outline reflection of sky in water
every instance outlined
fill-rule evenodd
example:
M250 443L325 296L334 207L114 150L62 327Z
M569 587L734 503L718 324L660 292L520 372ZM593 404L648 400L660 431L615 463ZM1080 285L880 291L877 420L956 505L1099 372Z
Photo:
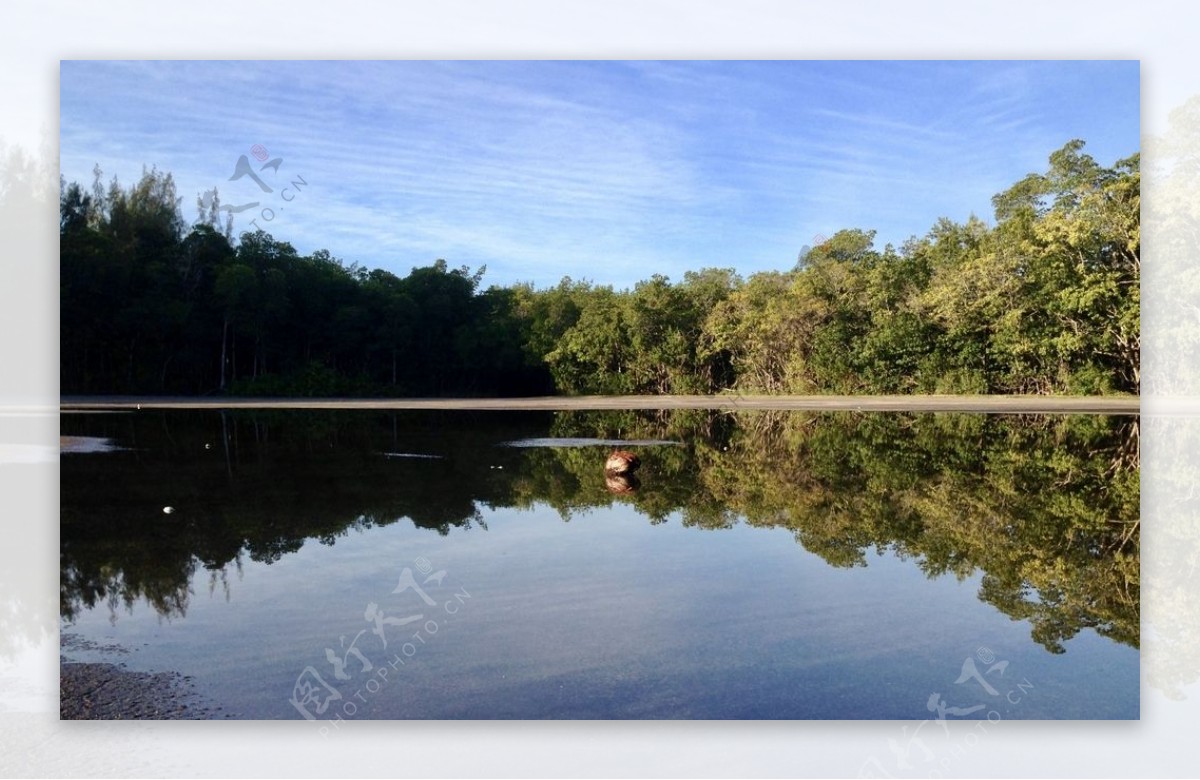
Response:
M115 445L109 437L83 436L62 436L59 441L62 454L92 454L118 451L124 448Z
M244 718L293 718L299 715L287 701L298 676L311 664L330 684L336 683L324 650L354 641L374 670L364 675L361 662L348 655L346 669L353 679L338 685L345 701L355 702L355 718L924 718L933 692L951 706L985 704L1011 718L1129 718L1138 716L1138 651L1085 631L1065 643L1067 653L1054 656L1030 640L1028 623L1012 620L978 599L979 577L927 579L917 566L890 553L869 555L867 568L837 569L800 547L786 530L747 527L708 531L680 526L677 518L654 526L624 503L580 513L565 524L554 510L539 504L531 510L483 510L484 529L452 530L448 537L403 523L348 533L330 547L311 540L270 566L246 560L226 568L227 589L202 569L195 576L186 618L162 619L141 601L129 612L98 606L67 629L100 643L116 641L133 651L122 659L133 668L169 668L194 676L198 687ZM440 586L428 586L439 606L427 608L412 591L393 594L401 570L422 558L448 573ZM971 681L956 685L964 661L983 647L1010 665L988 678L1000 695L992 697ZM363 616L369 602L391 618L421 613L438 623L434 632L388 624L386 651ZM388 672L387 685L376 675L409 640L414 654ZM442 606L463 590L471 596L453 603L458 614L448 615ZM1010 689L1018 703L1002 701Z
M503 442L501 446L506 446L522 448L535 447L574 447L607 446L616 447L677 445L681 442L649 439L611 439L568 437L535 437Z

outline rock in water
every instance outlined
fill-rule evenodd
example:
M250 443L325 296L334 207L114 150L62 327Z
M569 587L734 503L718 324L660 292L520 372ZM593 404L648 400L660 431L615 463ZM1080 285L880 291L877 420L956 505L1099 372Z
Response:
M632 474L617 474L609 472L605 475L606 488L612 493L619 495L631 494L636 492L640 486L640 482L636 476Z
M610 454L605 465L605 471L609 474L630 474L637 470L640 465L640 460L636 455L631 452L623 450L618 450Z

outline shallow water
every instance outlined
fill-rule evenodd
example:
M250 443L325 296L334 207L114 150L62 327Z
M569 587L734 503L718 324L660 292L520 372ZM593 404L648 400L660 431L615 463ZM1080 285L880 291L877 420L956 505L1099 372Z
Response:
M199 691L243 718L312 718L316 728L336 729L337 718L985 718L1137 718L1140 710L1136 418L757 412L595 413L425 412L140 412L133 415L64 415L63 435L105 438L116 451L64 452L62 459L62 629L97 645L120 645L129 668L188 674ZM616 444L636 450L644 464L636 477L619 486L605 480L603 461Z
M650 439L616 439L573 437L535 437L502 442L500 446L521 447L593 447L597 446L616 447L647 446L678 445L682 442Z

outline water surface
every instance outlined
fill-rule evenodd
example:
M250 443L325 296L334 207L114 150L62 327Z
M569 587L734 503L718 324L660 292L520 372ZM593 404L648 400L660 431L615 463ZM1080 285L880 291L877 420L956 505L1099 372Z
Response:
M99 645L118 645L129 668L189 674L200 691L243 718L310 718L326 729L338 718L912 718L1137 718L1139 713L1138 470L1136 417L798 412L321 412L150 411L62 417L62 434L75 444L62 454L62 630ZM604 458L617 445L636 451L644 464L633 479L605 478ZM84 661L100 652L76 648L67 654Z

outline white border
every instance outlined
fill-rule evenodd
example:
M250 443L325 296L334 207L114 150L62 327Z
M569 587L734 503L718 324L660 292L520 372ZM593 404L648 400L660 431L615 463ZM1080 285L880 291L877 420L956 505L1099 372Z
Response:
M58 60L65 58L909 58L1119 58L1142 60L1144 132L1161 132L1169 110L1200 91L1195 35L1198 11L1182 2L1058 2L831 2L651 0L556 0L400 2L291 1L168 3L127 0L102 4L21 0L6 5L0 39L1 137L33 148L42 130L57 138ZM58 723L54 714L0 714L0 775L156 776L855 776L871 754L885 755L895 723L366 723L334 740L319 741L305 723ZM1144 684L1142 723L1005 723L954 766L957 776L1169 776L1194 771L1192 752L1200 689L1192 684L1186 701L1171 701ZM0 434L52 445L58 419L45 411L57 405L57 256L52 233L33 238L36 253L0 253L0 351L9 380L0 385ZM36 594L54 600L57 566L57 468L48 462L3 501L4 545L35 564ZM1144 466L1150 469L1155 446L1167 450L1194 418L1174 418L1146 448ZM1143 581L1186 589L1181 573L1154 571L1143 556ZM1143 514L1149 518L1165 499L1147 488ZM58 670L32 663L31 673L48 686ZM1196 449L1181 447L1182 468L1196 474ZM1155 528L1147 522L1144 553L1153 552ZM1162 291L1146 286L1146 307ZM0 690L0 712L15 702ZM1195 364L1178 369L1196 377Z

